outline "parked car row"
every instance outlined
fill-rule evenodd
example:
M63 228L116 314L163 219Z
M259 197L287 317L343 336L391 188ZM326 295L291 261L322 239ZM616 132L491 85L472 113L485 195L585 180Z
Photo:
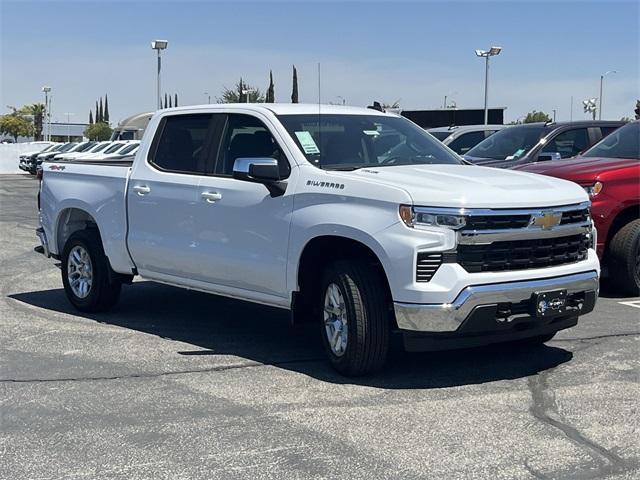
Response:
M39 151L25 153L20 156L19 167L22 170L32 174L36 174L43 161L55 160L60 161L87 160L95 160L112 159L135 154L140 142L137 140L124 140L120 141L103 141L101 142L93 141L58 143L54 143Z

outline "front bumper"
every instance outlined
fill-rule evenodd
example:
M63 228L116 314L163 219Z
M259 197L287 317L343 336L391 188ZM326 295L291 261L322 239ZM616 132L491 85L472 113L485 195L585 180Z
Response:
M489 333L509 327L520 319L531 319L530 306L534 294L539 292L566 289L568 297L572 302L571 308L567 312L567 316L576 317L593 310L599 289L599 278L596 270L581 273L541 279L467 286L457 296L453 302L444 304L422 304L394 302L395 316L399 328L404 331L430 333L455 332L461 335Z

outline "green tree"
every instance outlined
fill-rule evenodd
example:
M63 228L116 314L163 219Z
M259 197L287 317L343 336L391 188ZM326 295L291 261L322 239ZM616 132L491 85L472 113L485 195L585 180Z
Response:
M164 98L164 107L165 109L168 108L168 99L167 94L165 91Z
M172 98L173 97L169 96L169 108L172 108Z
M265 103L274 103L275 101L275 97L274 86L272 72L270 69L270 81L269 86L266 93L265 99Z
M299 103L298 92L298 84L297 71L295 65L293 67L293 79L292 92L291 99L292 103Z
M178 107L178 96L176 92L174 95L174 106L177 107Z
M0 117L0 134L5 134L12 137L16 143L19 137L30 137L34 135L34 129L33 124L15 111L14 112Z
M97 123L101 122L99 109L98 105L98 101L96 101L95 108L95 123Z
M45 112L45 105L40 103L35 103L33 104L25 105L18 110L14 109L14 114L19 115L23 117L28 116L32 120L34 133L33 134L35 140L42 140L43 125ZM29 118L25 118L25 120L29 120Z
M524 119L522 123L547 122L551 121L551 117L544 112L540 111L533 110L533 111L528 113Z
M103 106L102 97L100 97L99 102L99 115L98 113L99 118L98 122L104 122L104 113Z
M90 109L89 118L89 124L92 125L94 123L93 118L93 114L91 110Z
M104 117L103 121L107 123L109 123L109 116L108 99L107 94L105 94L104 111Z
M93 141L103 141L107 140L111 137L112 131L111 127L107 123L103 122L98 122L88 126L84 131L84 136L88 138Z
M245 91L248 91L249 102L256 103L260 103L264 102L265 98L261 91L257 88L253 88L248 85L241 78L232 90L224 86L221 96L216 98L217 103L246 103L247 101Z
M636 101L636 106L634 111L636 120L640 119L640 99Z

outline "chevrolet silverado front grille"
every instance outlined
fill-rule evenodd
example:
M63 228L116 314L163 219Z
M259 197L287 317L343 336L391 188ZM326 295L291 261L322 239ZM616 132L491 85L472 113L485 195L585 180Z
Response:
M459 245L457 250L458 262L465 270L471 273L529 269L534 268L542 268L576 262L586 259L590 242L590 236L584 234L563 237L510 241L499 241L488 244L479 244Z

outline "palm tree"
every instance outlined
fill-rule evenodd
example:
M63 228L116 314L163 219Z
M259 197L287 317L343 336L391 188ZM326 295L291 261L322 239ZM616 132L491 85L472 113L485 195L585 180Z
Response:
M26 105L20 109L18 113L25 115L33 116L34 138L37 140L42 140L43 125L44 117L46 109L44 104L38 103L33 103L35 104Z

